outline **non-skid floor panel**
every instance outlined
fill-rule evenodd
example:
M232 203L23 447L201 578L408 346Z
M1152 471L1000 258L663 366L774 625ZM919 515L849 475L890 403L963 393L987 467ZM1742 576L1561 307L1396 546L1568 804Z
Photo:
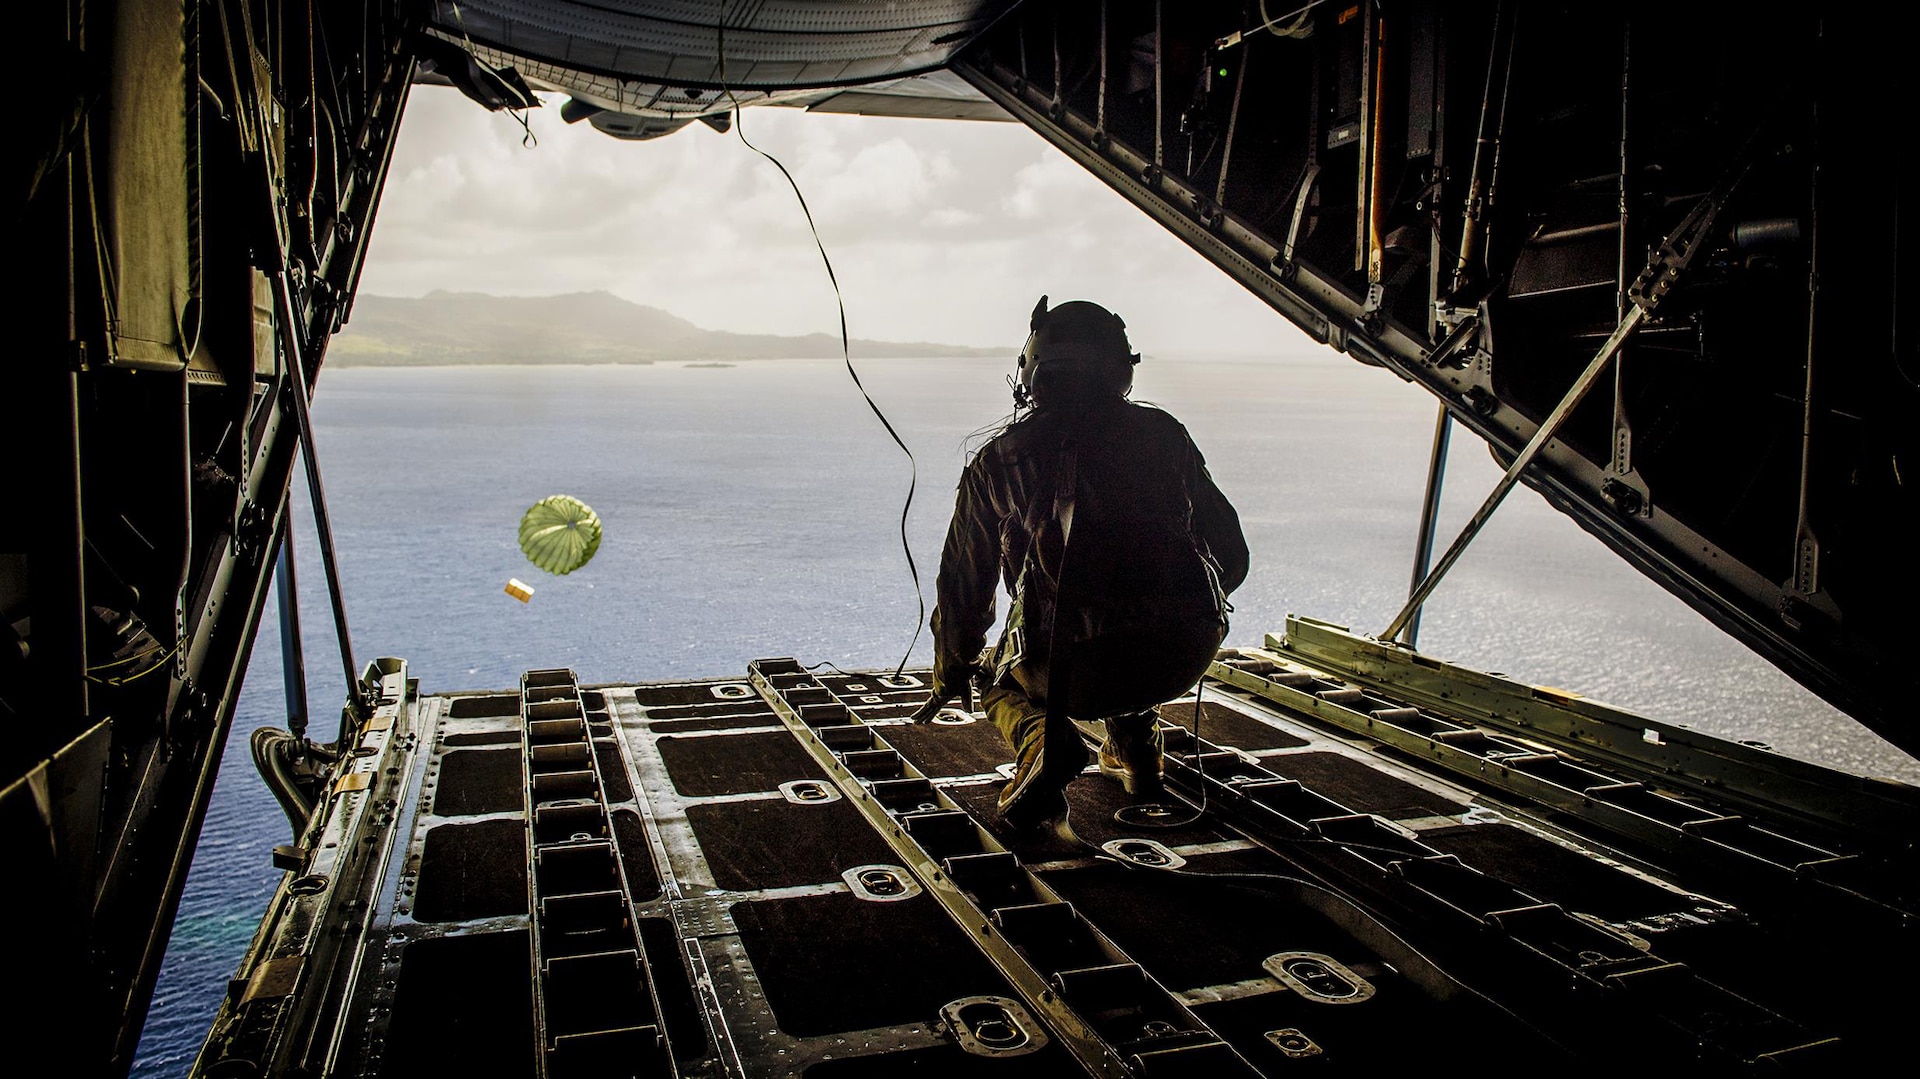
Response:
M634 686L634 698L639 705L650 708L723 702L723 698L716 696L711 684Z
M933 899L923 894L903 901L873 902L840 893L738 903L730 909L741 938L779 1027L790 1035L806 1037L914 1022L934 1023L940 1006L967 995L1009 994L1005 981Z
M1423 831L1421 840L1441 851L1458 856L1462 862L1548 902L1611 920L1624 920L1672 912L1688 906L1684 898L1655 884L1510 825L1487 823Z
M1285 864L1263 852L1233 852L1192 858L1180 873L1131 868L1107 863L1084 868L1044 871L1040 877L1169 989L1182 990L1264 977L1263 959L1278 952L1298 950L1327 953L1347 964L1372 960L1342 932L1315 911L1289 903L1285 886L1263 885L1258 874L1285 875ZM1233 874L1210 881L1207 874Z
M518 716L521 698L516 694L489 695L456 697L451 700L448 713L451 718L458 719Z
M526 913L528 904L526 826L522 818L489 820L465 824L443 824L430 829L425 838L413 915L418 921L449 922Z
M1058 1079L1086 1074L1057 1042L1051 1042L1041 1050L1020 1056L989 1057L970 1054L953 1045L840 1058L814 1063L803 1070L804 1079L895 1079L900 1076L911 1076L915 1079Z
M861 697L877 696L890 703L908 703L917 707L926 700L929 688L925 681L931 674L923 671L920 686L897 688L882 685L878 679L889 676L880 674L862 675L817 675L817 681L849 704L857 706Z
M659 877L639 814L630 809L620 808L612 811L612 824L616 843L624 868L631 898L636 902L645 902L657 897L661 891Z
M697 737L661 737L656 744L677 791L686 797L707 797L771 791L784 782L824 775L790 733L783 730L752 734Z
M866 721L904 719L915 713L924 701L903 700L888 703L870 704L853 700L846 702L858 718Z
M844 870L864 864L892 864L897 860L887 843L872 830L860 813L844 801L797 804L779 799L689 805L686 813L718 888L735 891L766 889L837 881Z
M681 943L671 918L645 917L638 920L637 929L654 984L662 1019L675 1058L682 1061L697 1060L707 1053L710 1043L703 1009L689 978L681 950Z
M659 735L716 730L780 726L780 719L770 710L751 713L720 715L703 718L664 720L650 723L650 730Z
M1013 760L1013 753L1000 733L991 723L977 722L962 725L922 724L889 725L875 728L876 732L923 773L931 777L950 777L988 773Z
M506 745L518 745L522 739L518 729L465 732L446 734L443 739L444 744L450 747L468 747Z
M1263 758L1261 763L1266 768L1284 777L1297 780L1312 790L1357 812L1374 814L1391 819L1460 813L1464 805L1379 771L1364 763L1339 754L1314 752Z
M447 753L439 759L437 782L433 797L433 812L441 817L524 811L524 783L521 752L517 749L459 750Z
M774 717L773 709L757 696L752 698L716 699L697 704L648 707L645 714L649 722L657 723L665 721L740 715L756 715L770 718Z
M617 741L611 737L595 737L592 741L593 748L601 780L604 798L608 803L632 802L634 794L624 758Z
M1207 741L1251 751L1302 747L1309 744L1307 740L1277 728L1228 706L1203 699L1199 735ZM1194 704L1190 699L1162 704L1157 710L1162 718L1190 730L1194 729Z
M379 1074L404 1079L427 1075L533 1075L536 1069L528 935L524 931L420 940L408 944L402 953L392 1013Z

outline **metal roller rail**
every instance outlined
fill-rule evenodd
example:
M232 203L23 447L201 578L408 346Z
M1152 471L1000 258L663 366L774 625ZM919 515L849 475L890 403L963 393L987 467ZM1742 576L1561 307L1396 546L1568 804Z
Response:
M672 1075L653 975L636 936L628 874L610 827L611 818L576 676L570 669L531 670L522 677L520 710L526 734L523 740L531 940L535 968L534 999L542 1075L561 1079L578 1076Z
M1245 1058L979 826L947 795L793 659L762 659L750 665L752 684L849 800L901 856L903 863L1010 981L1036 1015L1090 1073L1101 1077L1202 1073L1223 1077L1258 1074Z
M1860 831L1848 845L1807 832L1838 833L1824 818L1821 769L1788 761L1769 767L1761 750L1721 742L1712 758L1685 743L1702 739L1695 732L1642 720L1629 731L1596 715L1567 715L1564 705L1529 690L1521 701L1506 680L1448 669L1445 698L1420 686L1418 669L1433 673L1434 662L1346 637L1331 627L1294 618L1285 641L1270 636L1267 647L1214 663L1209 675L1281 707L1366 736L1487 786L1574 815L1610 832L1704 867L1734 886L1758 880L1801 885L1775 900L1907 932L1913 923L1912 868L1899 853L1872 855L1860 842ZM1771 779L1739 788L1768 791L1785 801L1766 806L1752 800L1728 805L1738 795L1723 786L1710 796L1689 778L1709 766L1722 774L1734 767ZM1856 824L1884 830L1914 820L1911 808L1902 813L1898 789L1889 786L1878 816L1867 819L1862 798L1848 799ZM1613 745L1629 737L1660 759L1637 766ZM1356 649L1338 675L1323 669L1343 639ZM1726 753L1755 758L1727 762Z
M403 793L417 750L418 701L412 695L405 661L381 657L367 667L364 680L372 708L342 745L343 755L307 825L292 842L273 850L273 862L284 874L192 1070L193 1074L235 1075L325 1072L331 1028L341 1022L350 986L356 942L336 931L328 911L367 903L378 890L394 854L395 826L391 806Z
M1460 925L1475 930L1472 949L1450 949L1449 963L1471 963L1479 972L1530 987L1527 997L1615 1009L1646 1042L1667 1041L1672 1052L1692 1051L1723 1064L1779 1063L1794 1055L1829 1050L1838 1042L1699 976L1685 964L1662 959L1643 940L1528 893L1431 846L1382 818L1356 811L1298 781L1281 776L1243 754L1168 725L1166 765L1169 784L1198 803L1202 798L1222 823L1268 847L1275 854L1340 888L1395 906L1398 916ZM1381 932L1366 921L1355 928ZM1593 1031L1590 1013L1580 1025Z

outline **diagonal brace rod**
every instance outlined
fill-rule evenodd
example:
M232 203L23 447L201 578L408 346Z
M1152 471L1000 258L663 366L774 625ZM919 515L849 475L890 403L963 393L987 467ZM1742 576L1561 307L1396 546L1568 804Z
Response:
M354 660L328 508L318 463L308 394L309 385L304 362L301 325L284 262L271 277L278 321L288 368L287 392L291 395L315 522L351 710L359 714L364 704ZM342 715L343 740L347 718Z
M1441 559L1413 591L1406 604L1378 639L1390 642L1405 628L1444 576L1475 538L1539 452L1558 432L1566 419L1596 383L1619 349L1647 317L1648 307L1636 304L1627 313L1567 393L1514 460L1488 497Z

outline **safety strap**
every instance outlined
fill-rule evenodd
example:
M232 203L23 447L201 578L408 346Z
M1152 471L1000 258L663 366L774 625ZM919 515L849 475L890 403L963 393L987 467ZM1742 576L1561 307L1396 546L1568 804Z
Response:
M1064 578L1065 553L1073 522L1077 482L1077 444L1070 438L1063 441L1054 494L1054 518L1060 525L1062 541L1061 567Z
M1052 616L1048 625L1047 688L1043 735L1044 744L1059 746L1064 744L1063 739L1077 739L1079 735L1065 711L1065 704L1070 688L1065 659L1058 651L1058 627L1061 620L1077 484L1077 446L1072 438L1062 441L1053 502L1053 516L1061 531L1061 553L1056 581Z

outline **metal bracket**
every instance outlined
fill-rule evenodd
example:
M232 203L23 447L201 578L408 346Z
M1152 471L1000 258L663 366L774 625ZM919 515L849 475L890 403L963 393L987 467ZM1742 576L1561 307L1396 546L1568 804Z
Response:
M1479 329L1479 315L1477 310L1468 310L1458 314L1446 336L1427 353L1426 362L1437 367L1455 366L1456 356L1470 357L1471 353L1463 348ZM1445 325L1449 311L1439 313L1439 320Z

